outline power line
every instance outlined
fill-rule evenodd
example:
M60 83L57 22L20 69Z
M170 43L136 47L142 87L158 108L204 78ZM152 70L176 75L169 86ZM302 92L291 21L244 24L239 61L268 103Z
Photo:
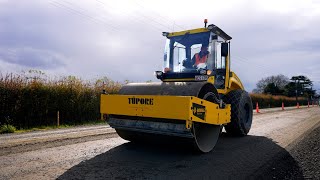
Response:
M150 21L147 21L136 18L135 18L131 15L133 14L130 14L122 10L122 12L121 10L122 14L127 15L130 19L142 24L145 24ZM97 0L95 0L104 6L108 8L111 7L115 7L109 4L108 6L105 2L104 2ZM163 30L158 27L150 23L149 24L150 25L154 28L158 30L156 31L161 31ZM136 16L136 14L134 14L132 15ZM104 11L106 11L105 9Z
M83 12L76 9L70 7L66 5L56 1L52 1L51 4L59 8L63 8L67 11L73 14L79 15L85 18L86 18L91 21L104 26L106 30L110 32L110 30L114 32L114 31L118 30L116 29L118 28L110 24L105 22L105 21L98 19L92 16L88 15Z
M231 61L236 64L237 64L241 65L240 64L248 66L246 65L250 64L248 65L252 65L257 68L263 70L263 72L267 72L268 73L273 74L273 71L270 70L266 68L260 66L256 66L249 62L243 61L235 57L232 58L236 60Z
M92 16L84 9L80 7L75 7L76 5L70 2L64 1L52 1L51 4L59 8L63 8L64 9L70 13L74 14L79 15L89 20L98 24L103 24L101 25L105 26L108 31L111 30L115 31L119 29L119 26L116 26L114 22L114 24L108 23L107 22L105 17L101 19L102 18L97 18ZM151 18L151 17L144 14L139 11L132 15L122 11L124 15L126 13L132 20L137 21L140 23L145 24L147 23L152 27L160 31L164 31L158 27L161 26L165 28L166 29L170 29L172 30L168 24L165 24L160 21L156 20L156 18ZM99 0L95 0L98 2L108 8L110 7L104 2ZM112 15L107 10L103 9L103 10L109 14L108 16L109 18L107 19L111 19ZM144 9L146 9L146 8L136 1L135 4ZM140 17L144 18L142 19L134 18L133 16ZM158 15L159 18L166 19L162 16ZM183 28L183 27L177 24L174 24L181 28ZM157 26L153 25L156 24Z
M185 27L178 24L174 21L161 15L162 14L156 13L154 10L153 12L154 14L158 14L156 15L162 19L162 20L166 22L169 21L170 21L175 25L181 29L183 30L187 29ZM144 6L137 2L139 0L133 0L133 2L134 2L138 5L144 9L148 9L144 7ZM143 3L140 1L139 1L139 2Z
M83 11L81 12L89 12L87 10L82 8L83 7L80 7L75 4L67 1L59 0L65 3L71 5L69 6L73 6L76 7L77 6L78 10L79 9ZM114 23L112 26L116 28L120 28L120 27L115 25ZM102 19L107 20L106 16L105 16L100 19L104 20ZM110 20L112 20L112 18L107 18ZM109 14L108 12L109 16L111 16L110 12ZM112 25L109 23L108 23L108 25ZM97 17L96 19L98 19Z
M257 64L256 61L250 61L249 59L241 57L242 56L236 55L232 55L237 57L241 60L247 62L251 64L254 64L261 67L266 68L273 69L273 67L263 64Z
M157 26L155 26L151 23L148 22L152 22L167 29L171 29L173 32L173 29L169 26L172 26L166 23L168 22L164 23L157 20L155 20L160 18L152 18L152 17L156 17L151 15L146 15L143 13L142 12L144 11L136 11L134 15L133 13L134 16L138 16L143 18L144 20L139 19L140 22L144 24L147 22L148 24L152 26L158 30L163 31L163 29L161 29ZM106 3L100 0L95 0L98 2L103 5L107 7L111 5L109 4L107 5ZM147 9L142 5L135 1L134 2L137 6L138 7L145 9ZM132 18L132 15L126 12L123 11L122 10L123 14L129 15L127 16ZM164 19L166 18L157 13L153 12L151 13L158 14L158 16L156 16L162 18L160 19ZM183 27L175 23L175 25L179 26L179 27L183 28ZM137 20L137 18L133 18L133 19Z
M168 28L172 30L173 29L168 27L168 26L161 23L147 16L146 16L143 14L139 12L136 13L141 14L139 15L147 19L148 19L153 22L159 25L165 27L163 28Z
M269 66L262 64L256 64L255 62L251 62L247 59L239 57L241 56L233 55L234 56L238 58L238 60L249 64L253 65L257 67L259 67L263 69L267 69L268 70L273 71L273 68Z

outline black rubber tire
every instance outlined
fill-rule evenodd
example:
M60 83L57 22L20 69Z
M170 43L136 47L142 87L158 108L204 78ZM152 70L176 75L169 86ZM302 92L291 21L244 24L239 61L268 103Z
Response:
M231 122L228 124L224 126L227 133L232 135L235 136L243 136L247 135L250 130L252 124L253 108L251 99L249 95L246 91L242 90L238 89L240 90L234 90L227 94L224 99L227 104L231 104Z

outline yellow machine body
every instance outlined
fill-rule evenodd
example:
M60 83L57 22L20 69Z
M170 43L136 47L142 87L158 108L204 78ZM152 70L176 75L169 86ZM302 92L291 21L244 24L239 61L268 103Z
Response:
M182 141L186 140L200 152L208 152L212 150L217 142L219 136L222 131L223 126L229 133L242 136L247 134L251 126L252 118L252 107L251 100L247 92L244 91L244 87L237 75L230 70L230 43L231 37L215 25L209 25L208 27L176 32L163 32L162 35L167 37L166 49L164 57L164 71L156 71L155 75L162 82L144 83L130 83L125 85L120 89L119 94L111 95L104 92L101 95L100 112L110 126L115 129L119 136L127 140L134 142L152 142L161 137L167 141L174 139L173 137L183 138ZM198 45L201 43L201 48L211 45L210 52L205 63L207 68L194 67L191 56L191 45ZM183 51L179 57L180 50L174 50L175 47L187 50ZM211 65L216 65L218 60L221 61L221 67ZM174 52L179 55L174 57ZM174 61L176 57L180 61ZM215 51L220 52L219 56ZM181 68L181 65L185 67L185 69ZM185 51L185 57L182 55ZM178 45L174 44L178 41Z
M230 114L231 112L230 105L226 105L223 109L219 108L219 105L196 97L190 96L163 96L133 95L111 95L101 94L101 113L105 114L120 115L130 116L145 117L158 118L179 120L186 121L186 128L191 128L191 122L197 122L218 125L226 124L230 122Z

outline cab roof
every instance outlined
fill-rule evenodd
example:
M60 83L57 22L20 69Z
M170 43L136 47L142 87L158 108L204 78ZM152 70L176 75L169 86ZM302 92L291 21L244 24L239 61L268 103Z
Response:
M227 34L217 26L216 26L213 24L210 25L209 24L207 28L200 28L188 30L183 31L175 32L168 33L167 37L169 38L172 37L184 35L187 33L192 34L207 32L211 32L210 31L214 33L226 41L232 39L232 37Z

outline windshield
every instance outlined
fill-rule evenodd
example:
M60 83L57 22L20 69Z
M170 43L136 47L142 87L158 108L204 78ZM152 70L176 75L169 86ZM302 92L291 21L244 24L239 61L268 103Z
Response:
M211 69L210 66L212 60L213 62L212 49L211 45L209 42L210 32L203 32L205 33L190 34L186 33L185 35L172 37L168 38L166 44L164 56L164 66L168 72L194 72L200 69Z

